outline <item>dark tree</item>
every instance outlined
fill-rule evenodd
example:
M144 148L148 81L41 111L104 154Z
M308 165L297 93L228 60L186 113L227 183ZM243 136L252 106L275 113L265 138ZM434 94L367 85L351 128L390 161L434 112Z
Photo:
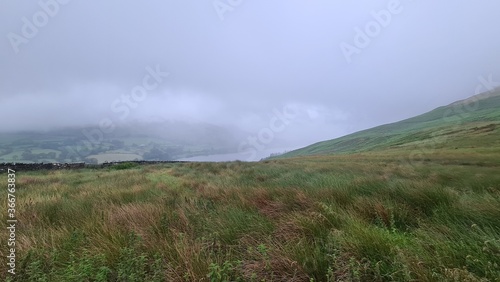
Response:
M170 154L169 153L165 151L155 147L156 148L152 148L149 152L145 152L143 155L144 160L170 160L171 158Z

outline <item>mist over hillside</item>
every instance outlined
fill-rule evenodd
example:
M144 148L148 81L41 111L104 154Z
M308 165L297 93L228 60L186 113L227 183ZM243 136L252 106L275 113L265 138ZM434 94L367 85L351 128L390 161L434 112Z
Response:
M383 124L406 119L499 85L500 79L500 40L492 35L492 27L498 26L499 1L470 2L460 5L447 1L436 3L402 0L355 2L316 1L312 2L291 1L180 1L78 1L45 0L32 2L4 1L0 4L0 16L6 24L0 25L2 62L0 68L0 144L11 144L10 132L51 131L63 136L74 128L73 143L118 139L127 134L166 138L168 145L189 146L181 153L169 153L179 157L191 154L231 152L242 153L244 158L254 160L264 152L290 150L320 141L332 139ZM151 125L163 132L139 132L151 127L143 123L154 121L176 121L180 126ZM99 153L111 148L109 144L102 144ZM83 127L90 130L88 138L80 132ZM2 154L5 160L21 154ZM85 157L81 143L75 150ZM61 133L53 128L65 128Z
M3 133L0 139L0 161L9 162L78 162L83 161L91 163L109 161L144 160L174 160L178 158L202 155L228 153L235 152L244 133L208 124L170 121L158 121L142 122L137 121L115 126L112 130L104 131L97 127L68 127L43 131L28 131Z
M475 147L469 143L477 140L477 146L488 144L495 146L500 144L500 140L491 144L489 142L495 140L500 132L500 88L493 88L488 91L437 108L433 110L411 118L357 132L331 140L323 141L277 156L281 158L300 156L363 152L390 149L398 150L405 149L412 149L430 154L438 149L453 148L461 147L465 145Z

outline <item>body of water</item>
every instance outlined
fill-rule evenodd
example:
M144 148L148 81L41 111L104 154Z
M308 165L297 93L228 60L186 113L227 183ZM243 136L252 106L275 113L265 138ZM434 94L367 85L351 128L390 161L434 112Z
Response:
M275 148L271 149L267 149L259 151L238 153L222 154L209 155L184 158L178 159L178 161L182 161L205 162L218 162L235 161L239 160L240 161L250 161L248 162L258 161L264 158L268 157L273 153L281 153L293 150L298 148Z

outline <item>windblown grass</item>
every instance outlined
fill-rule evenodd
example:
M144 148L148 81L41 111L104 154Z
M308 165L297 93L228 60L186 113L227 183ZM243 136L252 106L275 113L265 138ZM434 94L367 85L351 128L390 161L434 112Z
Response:
M118 169L30 172L17 172L17 259L16 276L7 276L9 281L500 281L500 179L499 168L494 161L481 161L495 157L443 151L430 157L425 162L414 164L402 162L394 151L376 153L266 161L258 163L190 163L123 167ZM2 278L6 278L7 266L3 263L0 267ZM6 213L1 212L0 220L7 222ZM5 201L1 202L1 210L6 211ZM0 251L6 257L4 246ZM0 195L5 199L5 190Z

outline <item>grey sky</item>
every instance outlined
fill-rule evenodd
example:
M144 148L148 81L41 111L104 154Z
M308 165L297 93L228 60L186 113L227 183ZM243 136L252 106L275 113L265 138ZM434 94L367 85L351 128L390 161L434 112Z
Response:
M269 125L275 110L281 111L284 107L293 108L295 115L285 129L276 133L276 139L293 140L289 145L297 146L335 137L365 128L406 118L472 95L479 82L478 77L491 75L496 81L500 81L500 17L500 2L495 0L481 1L384 1L281 0L277 1L253 0L104 1L62 0L23 1L3 0L0 5L0 130L48 128L52 126L79 124L98 124L104 117L116 122L158 116L163 118L206 122L237 127L255 134ZM148 67L170 73L126 116L111 108L112 103L142 83ZM378 29L371 29L372 35L364 48L356 47L357 28L365 30L375 18L373 12L383 16ZM343 42L359 49L347 59L341 48ZM24 34L26 20L35 26L36 32ZM382 10L389 11L390 19L384 18ZM46 10L38 3L51 3Z

